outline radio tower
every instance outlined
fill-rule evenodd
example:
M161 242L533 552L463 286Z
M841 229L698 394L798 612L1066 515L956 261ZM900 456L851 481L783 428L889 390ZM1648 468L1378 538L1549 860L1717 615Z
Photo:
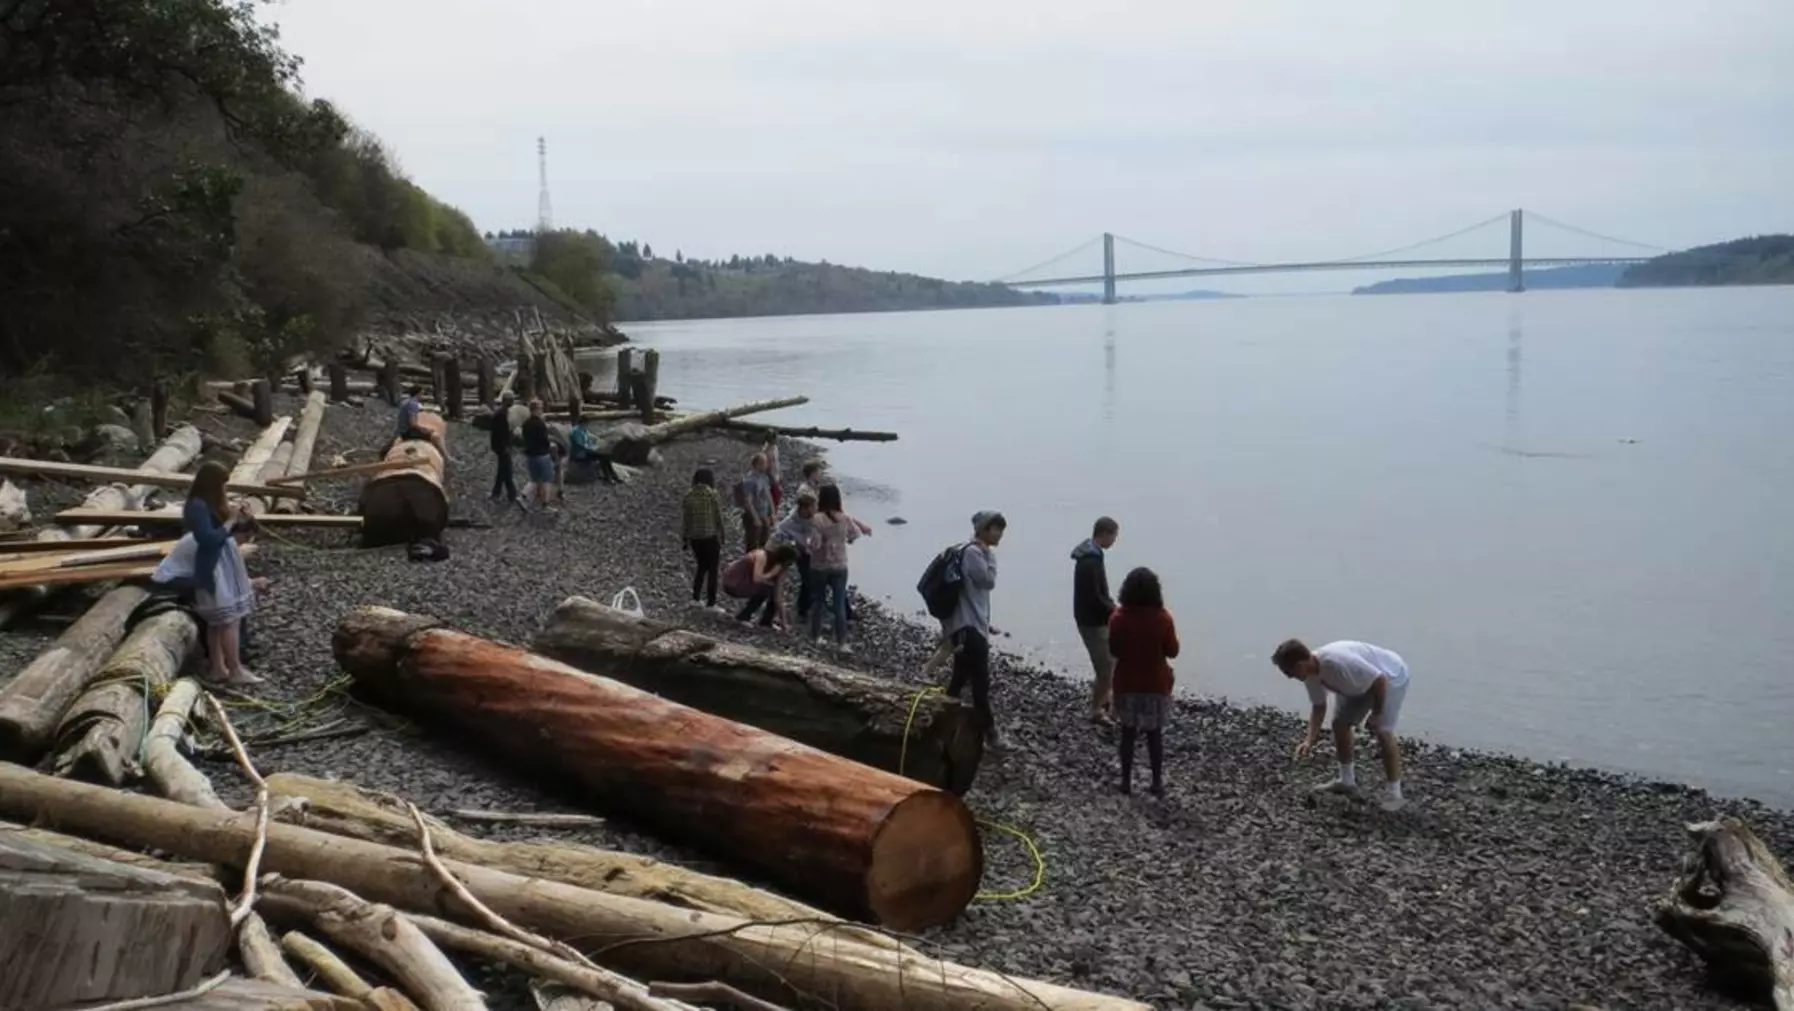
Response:
M540 189L538 212L538 233L546 233L553 230L553 215L548 184L546 142L544 137L538 137L538 144Z

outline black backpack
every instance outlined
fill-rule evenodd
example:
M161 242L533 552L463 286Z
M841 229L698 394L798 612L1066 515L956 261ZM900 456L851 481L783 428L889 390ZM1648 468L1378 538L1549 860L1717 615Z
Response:
M945 621L952 617L958 606L964 589L962 559L968 544L959 544L943 549L929 564L917 585L917 589L923 599L928 613L938 620Z

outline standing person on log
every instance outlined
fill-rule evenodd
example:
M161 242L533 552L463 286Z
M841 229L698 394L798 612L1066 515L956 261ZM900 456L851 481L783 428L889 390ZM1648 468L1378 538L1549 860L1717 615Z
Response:
M751 458L749 469L737 485L737 504L741 508L744 534L744 553L764 547L770 534L773 515L772 484L765 454L757 453Z
M722 583L725 593L734 598L747 600L735 620L745 625L753 622L756 613L761 613L759 624L764 628L772 628L776 617L780 626L790 627L780 586L784 575L796 560L797 550L792 544L782 544L767 548L757 548L736 559L724 574Z
M714 486L714 475L710 468L699 468L694 475L691 487L682 501L682 540L696 562L692 590L692 601L695 606L702 600L704 606L714 609L717 605L717 591L720 572L721 537L723 526L723 506Z
M953 648L953 673L946 692L957 698L968 684L971 688L974 707L989 748L1001 747L1001 738L990 704L990 637L997 632L990 622L991 594L997 579L996 548L1006 532L1006 519L997 511L981 511L972 516L974 538L960 553L961 587L958 605L943 625L944 635Z
M499 407L491 414L490 447L495 457L495 475L491 495L493 501L499 501L502 492L506 501L524 508L514 481L513 434L510 419L510 412L514 404L514 396L508 391L503 395Z
M1402 761L1396 730L1409 679L1409 670L1400 656L1387 649L1357 641L1336 641L1312 650L1296 638L1281 643L1271 656L1274 664L1286 677L1303 682L1312 705L1307 732L1294 751L1298 760L1306 759L1319 739L1321 727L1326 718L1328 693L1335 695L1333 727L1339 775L1314 787L1317 792L1356 793L1353 728L1362 721L1377 739L1387 784L1380 803L1384 810L1394 811L1406 806L1401 787Z
M817 494L809 485L805 484L798 490L793 511L780 522L773 532L772 544L792 544L798 551L796 565L797 587L796 618L799 623L807 622L814 599L814 587L811 580L811 555L808 547L814 534L814 521L818 504Z
M809 616L809 633L819 646L826 644L821 635L822 610L826 594L832 618L832 631L836 650L850 655L853 648L847 643L848 545L858 539L860 530L856 521L844 511L839 485L827 484L820 489L809 543L812 592Z
M262 681L241 665L239 625L254 611L255 590L236 544L236 536L250 532L254 518L233 513L225 494L230 472L218 461L207 461L195 473L181 517L186 534L192 537L191 574L196 612L206 624L206 643L213 679L226 684L249 685ZM169 579L180 578L173 566L184 566L184 560L170 563Z
M1110 651L1109 634L1110 620L1117 606L1110 593L1104 554L1118 539L1119 525L1113 518L1103 516L1094 523L1092 537L1075 547L1071 555L1074 562L1073 606L1075 623L1093 667L1094 679L1090 719L1093 723L1104 724L1113 722L1112 691L1111 681L1115 660Z
M554 449L543 413L543 401L533 398L529 403L530 414L521 427L522 448L526 459L526 473L539 509L546 509L550 507L555 484L556 468L554 457Z
M1152 570L1143 567L1132 570L1121 584L1120 608L1111 614L1105 644L1114 657L1115 706L1120 718L1120 793L1130 794L1133 762L1138 735L1145 733L1151 771L1151 794L1163 797L1163 731L1169 720L1174 673L1168 661L1177 657L1180 650L1173 618L1165 608L1160 580Z
M420 398L420 387L414 384L405 387L404 396L397 407L394 442L415 439L434 441L432 434L416 427L416 420L422 409Z

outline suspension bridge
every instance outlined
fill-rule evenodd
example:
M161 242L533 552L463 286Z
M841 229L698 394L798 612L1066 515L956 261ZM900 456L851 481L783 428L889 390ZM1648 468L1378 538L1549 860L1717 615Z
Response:
M1638 263L1669 250L1595 232L1518 208L1454 231L1405 246L1334 259L1265 263L1220 259L1182 253L1106 233L1043 262L996 280L1001 285L1023 288L1102 284L1104 304L1115 304L1117 283L1181 278L1339 270L1506 267L1509 292L1524 291L1524 270L1534 267ZM1524 233L1529 222L1547 226L1557 231L1641 251L1638 255L1582 255L1527 258L1524 253ZM1505 219L1508 225L1508 248L1505 256L1450 256L1416 257L1415 252L1489 227ZM1189 266L1121 272L1117 270L1116 243L1191 262ZM1101 241L1101 273L1032 277L1084 254Z

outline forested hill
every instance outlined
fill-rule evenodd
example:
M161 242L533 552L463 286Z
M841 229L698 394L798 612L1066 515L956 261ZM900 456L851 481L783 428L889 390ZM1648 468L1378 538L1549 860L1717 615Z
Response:
M1625 287L1794 284L1794 235L1774 234L1738 239L1664 255L1629 268L1617 283Z
M582 305L610 313L619 321L1038 305L1059 303L1055 295L1018 291L995 284L950 281L911 274L802 261L770 254L717 260L688 258L676 250L671 259L655 256L652 245L632 241L614 242L595 232L557 231L544 236L512 231L487 239Z
M18 0L0 3L0 381L28 372L70 382L128 383L148 372L245 374L297 351L326 349L382 316L533 305L550 314L567 308L497 263L467 217L406 180L380 143L327 101L307 100L297 91L299 62L255 16L256 5L229 0Z

